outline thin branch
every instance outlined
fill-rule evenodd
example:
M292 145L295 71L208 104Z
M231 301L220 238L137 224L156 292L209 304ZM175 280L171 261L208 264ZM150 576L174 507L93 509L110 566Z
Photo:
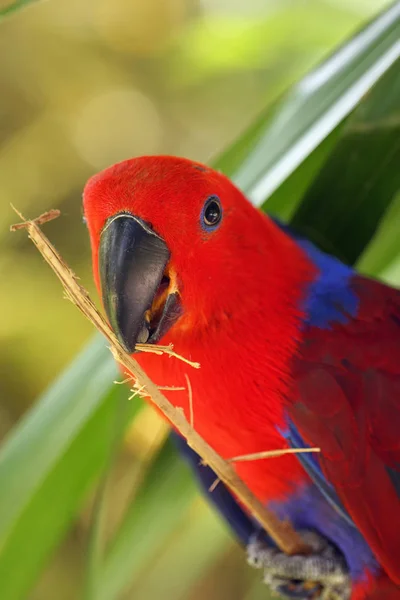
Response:
M311 453L316 453L320 452L320 448L283 448L285 449L280 449L242 455L234 457L226 460L230 463L239 462L243 462L259 460L277 457L283 456L288 454Z
M182 386L183 387L173 386L163 386L157 385L158 389L162 391L182 391L186 390L186 388ZM131 383L134 381L133 380L132 376L129 376L122 380L114 380L113 383L119 385L126 385L127 383Z
M157 386L159 390L164 391L183 391L187 388L184 387L172 386Z
M311 551L288 521L281 521L274 512L265 507L252 493L238 476L232 465L221 458L207 442L190 426L183 413L173 406L150 379L135 360L126 352L103 317L97 310L85 289L79 284L75 275L66 264L34 220L25 221L23 216L18 213L23 221L29 236L40 252L59 278L68 296L77 307L110 342L113 355L120 364L131 373L138 385L142 386L142 390L146 390L154 404L159 408L170 422L186 439L189 446L212 468L216 475L233 493L239 500L258 521L265 530L274 540L280 549L290 555L295 554L306 554Z
M171 344L167 346L163 346L159 345L155 346L148 344L139 343L135 345L135 349L139 351L152 353L161 355L166 354L172 357L178 358L180 360L186 363L192 367L198 369L200 368L200 363L192 361L178 354L173 351L173 345Z
M214 492L214 491L218 485L221 481L219 478L216 478L213 483L212 483L208 489L208 490L210 493Z
M33 220L34 224L41 225L55 219L59 217L61 213L59 209L53 209L44 213L43 213ZM26 229L26 222L24 221L10 226L10 231L12 232L23 229ZM23 217L19 211L11 204L11 206L21 219Z
M187 384L188 393L189 405L189 422L192 428L194 427L194 420L193 399L193 394L190 380L188 375L186 374L185 373L185 377Z

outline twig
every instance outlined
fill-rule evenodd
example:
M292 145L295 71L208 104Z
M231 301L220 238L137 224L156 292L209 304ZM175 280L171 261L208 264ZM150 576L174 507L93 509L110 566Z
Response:
M138 383L137 385L133 387L130 391L131 391L131 394L128 398L128 400L132 400L137 396L138 396L144 399L144 398L148 397L148 395L145 391L145 386L140 386Z
M174 357L186 363L192 367L198 369L200 368L200 363L192 361L178 354L173 351L173 345L171 344L167 346L163 346L159 345L158 346L154 346L147 344L139 343L135 345L135 349L139 351L145 352L149 352L160 355L165 354L169 355L170 357Z
M130 372L140 386L144 386L154 404L159 408L174 427L186 438L188 445L196 451L206 464L212 468L216 475L234 494L239 500L258 521L269 535L273 538L279 548L288 554L306 554L311 551L288 521L282 521L270 510L263 505L252 493L238 476L232 465L221 458L190 425L182 412L176 409L159 390L137 363L124 349L103 317L97 310L87 292L78 282L76 277L41 230L35 220L24 221L29 236L40 252L59 278L68 296L77 307L107 339L111 345L111 350L116 360ZM16 211L23 221L23 216Z
M212 483L208 489L208 490L210 493L214 492L214 491L218 485L221 481L219 478L216 478L213 483Z
M193 394L190 380L188 375L185 372L185 377L187 384L189 403L189 422L192 428L194 427L194 420L193 399Z
M282 449L265 451L237 456L227 459L227 462L231 463L236 462L241 462L252 461L277 457L283 456L288 454L309 453L316 453L320 452L320 448L286 448Z
M183 391L187 388L184 387L172 386L157 386L159 390L164 391Z
M183 391L187 388L183 387L173 386L163 386L157 385L158 389L162 391ZM128 383L134 382L132 376L129 376L122 380L114 380L113 383L119 385L125 385Z
M34 224L41 225L57 218L61 215L60 210L56 209L53 209L44 213L43 213L33 220ZM23 222L15 224L10 226L10 231L12 232L23 229L27 228L25 220ZM21 214L11 203L11 206L16 213L22 218L23 218Z
M163 386L157 385L158 389L162 391L183 391L187 388L183 387L173 386ZM114 380L113 383L117 385L125 385L129 383L133 383L135 384L134 380L132 376L129 376L122 380Z

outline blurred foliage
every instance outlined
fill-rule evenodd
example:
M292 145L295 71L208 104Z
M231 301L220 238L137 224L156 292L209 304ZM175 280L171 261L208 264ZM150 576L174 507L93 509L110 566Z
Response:
M9 0L5 2L0 2L0 19L4 18L26 7L32 3L39 0Z
M281 92L361 24L386 2L295 0L191 0L48 0L1 21L0 167L2 175L1 231L2 318L0 431L6 433L37 395L84 342L92 329L68 303L61 302L60 286L23 235L8 234L8 225L14 220L9 201L31 217L51 207L61 208L64 217L48 227L52 240L92 291L88 239L80 217L80 192L88 176L111 163L135 154L166 153L188 156L207 162L262 113L256 124L218 163L251 193L252 178L263 179L253 165L260 164L263 176L274 171L268 157L279 155L274 140L281 140L280 130L268 129L266 140L260 135L280 104L276 101ZM243 564L243 558L219 522L195 495L186 470L163 444L166 431L156 415L145 407L125 434L124 450L109 473L116 442L141 404L126 403L126 389L117 387L109 394L107 384L116 371L98 341L75 362L22 425L29 449L37 462L20 467L25 448L11 443L5 446L2 488L9 489L2 505L1 523L13 528L6 561L0 561L0 598L17 598L67 527L85 497L84 507L74 527L29 598L37 600L78 598L84 588L88 599L133 598L147 600L157 597L186 600L199 598L266 599L266 590ZM382 217L381 227L359 262L362 270L400 282L400 260L396 228L400 215L400 198L386 211L398 186L393 140L398 137L398 63L383 82L389 92L362 104L344 124L335 129L339 119L298 168L293 163L268 202L272 211L286 217L292 215L316 240L325 226L323 242L355 260ZM86 389L74 388L78 371L92 374ZM39 536L44 540L41 553L29 558L30 546ZM103 472L105 494L94 494L92 483ZM304 130L311 128L308 98L303 102ZM290 115L302 135L299 103ZM32 572L9 577L23 562ZM249 154L252 167L248 183L243 176ZM60 398L64 390L65 415L60 419ZM338 199L338 182L342 176L345 194ZM285 123L285 134L296 135L297 130ZM305 205L295 209L306 189ZM373 167L382 157L382 163L375 177ZM285 158L289 140L287 136L282 146ZM339 220L348 229L334 230ZM375 51L384 55L381 42ZM347 76L356 77L353 65Z

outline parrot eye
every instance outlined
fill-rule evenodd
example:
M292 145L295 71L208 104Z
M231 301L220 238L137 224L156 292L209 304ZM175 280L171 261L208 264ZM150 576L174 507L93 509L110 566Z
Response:
M214 228L218 225L221 220L222 216L222 209L220 201L217 196L212 196L207 199L202 212L202 224L205 228L210 229Z

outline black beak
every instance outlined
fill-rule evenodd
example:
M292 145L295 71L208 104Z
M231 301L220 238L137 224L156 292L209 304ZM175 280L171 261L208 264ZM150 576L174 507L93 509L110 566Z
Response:
M149 225L137 217L127 213L120 213L109 219L104 227L101 235L99 253L99 270L104 307L111 325L120 342L128 352L133 352L136 343L146 343L152 335L150 317L147 316L157 292L160 288L165 270L170 257L170 253L163 239L154 232Z

